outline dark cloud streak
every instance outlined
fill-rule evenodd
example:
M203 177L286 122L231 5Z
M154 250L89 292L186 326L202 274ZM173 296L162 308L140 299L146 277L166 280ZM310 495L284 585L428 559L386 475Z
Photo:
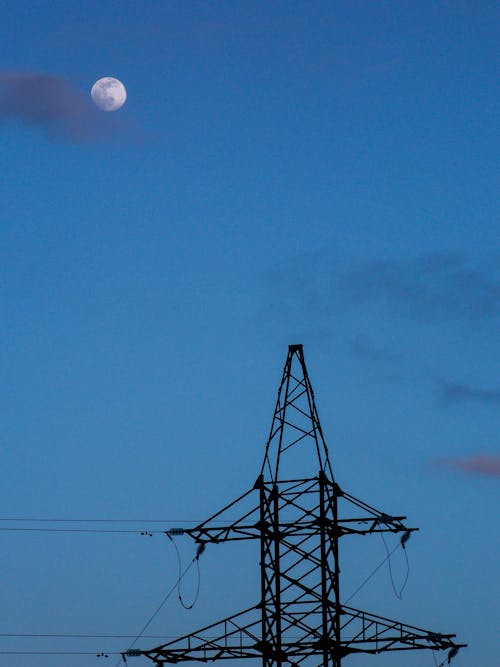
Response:
M481 403L487 405L500 405L500 390L496 389L488 389L473 387L467 384L443 382L441 388L441 399L444 404L452 404L468 402Z
M43 73L0 72L0 121L18 120L40 128L53 139L70 142L91 142L109 138L118 127L117 119L112 119L96 109L88 96L83 94L63 78Z
M373 308L390 317L428 324L450 322L474 323L491 321L500 318L500 277L498 273L499 262L477 261L457 253L441 252L406 258L385 258L361 261L349 266L325 252L298 255L268 275L268 283L281 303L292 314L316 318L322 325L333 317L346 315L361 308Z
M386 363L393 363L399 361L400 357L397 353L385 348L379 348L364 340L358 337L357 337L349 341L349 348L353 356L365 362Z
M411 319L423 321L472 320L489 318L500 315L500 282L489 276L483 271L470 265L462 256L442 253L403 260L389 259L365 262L356 267L345 270L335 277L334 282L346 303L355 306L375 303L385 308L394 315Z

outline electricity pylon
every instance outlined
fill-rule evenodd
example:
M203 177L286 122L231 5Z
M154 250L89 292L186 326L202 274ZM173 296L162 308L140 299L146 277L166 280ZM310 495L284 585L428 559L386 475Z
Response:
M290 345L288 352L261 471L253 487L241 496L195 528L183 530L200 545L238 540L258 540L260 544L260 597L257 604L190 634L148 650L133 649L125 655L143 655L160 667L168 663L247 658L261 659L263 667L304 666L341 667L342 659L353 654L378 654L384 652L422 649L447 650L448 663L463 645L453 642L454 635L433 632L392 620L342 604L340 591L339 540L347 535L364 535L383 532L400 533L403 548L412 531L403 522L407 517L388 515L347 493L336 483L316 408L313 392L305 364L302 345ZM226 515L234 516L237 511L238 519L225 522Z

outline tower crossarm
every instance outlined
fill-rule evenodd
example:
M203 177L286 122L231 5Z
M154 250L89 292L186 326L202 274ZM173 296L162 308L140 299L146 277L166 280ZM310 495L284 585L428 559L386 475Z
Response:
M359 652L373 654L388 651L396 651L422 649L447 650L456 652L467 644L458 644L453 641L455 634L442 634L416 627L350 607L342 606L341 619L342 653L346 655Z
M409 528L402 522L407 519L404 515L398 517L391 517L390 523L380 520L368 517L356 517L344 519L339 519L337 523L340 535L352 534L363 535L388 532L395 533L402 532L408 534L420 530L415 527Z
M263 483L261 476L252 488L203 522L192 528L176 529L166 532L170 534L178 532L188 535L198 542L219 543L229 541L256 539L260 538L259 511L259 499L255 493ZM388 532L409 534L420 529L414 527L410 528L404 523L406 516L394 516L387 514L340 490L336 483L327 480L329 495L335 495L340 499L346 501L348 505L356 507L356 516L338 516L335 527L339 537L348 534L367 535L365 534ZM313 511L298 520L279 523L283 535L289 533L304 534L315 530L316 521ZM284 485L299 486L301 491L307 488L311 490L313 486L306 486L318 480L317 479L285 480ZM280 495L286 504L294 503L293 493Z
M397 533L402 532L407 534L407 540L411 532L419 530L418 528L410 528L405 525L406 516L393 516L381 511L350 494L338 489L337 494L343 506L356 507L356 516L344 517L345 512L344 507L342 513L339 517L338 522L341 534L357 534L364 535L372 533L377 533L388 532Z
M258 608L254 606L194 632L154 648L146 650L135 650L133 655L143 655L158 665L188 661L210 662L216 660L243 658L258 658L262 656L262 643L260 639L260 632L261 622Z
M253 539L259 537L259 530L256 526L259 519L259 498L255 491L257 487L255 486L243 494L201 523L194 527L182 529L182 533L190 536L197 542L219 543L229 541ZM166 532L170 534L180 531L174 530Z
M298 664L305 655L320 655L325 648L332 656L341 657L356 653L376 654L388 651L399 651L420 649L447 650L452 658L465 645L454 642L454 634L437 633L346 606L341 608L341 639L339 643L331 637L325 639L320 625L311 624L316 609L309 609L302 614L292 613L285 607L283 613L285 635L279 649L280 655L276 654L277 648L261 640L261 622L259 616L259 604L189 634L148 650L134 649L124 655L143 656L158 665L171 664L190 661L210 662L218 660L248 658L261 658L265 655L280 662L291 662Z

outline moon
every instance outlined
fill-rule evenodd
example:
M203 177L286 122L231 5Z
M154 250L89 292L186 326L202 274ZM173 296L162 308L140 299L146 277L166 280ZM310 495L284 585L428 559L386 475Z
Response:
M93 84L91 91L91 96L96 106L105 111L116 111L124 105L127 96L126 89L121 81L113 77L102 77Z

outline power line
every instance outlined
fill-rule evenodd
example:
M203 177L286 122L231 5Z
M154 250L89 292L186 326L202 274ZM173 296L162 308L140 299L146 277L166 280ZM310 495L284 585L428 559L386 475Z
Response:
M103 534L109 533L150 535L155 534L163 534L166 532L162 530L150 530L128 529L107 529L63 528L48 528L26 527L0 527L0 532L25 532L48 533L80 533Z
M170 637L163 635L144 635L144 633L172 594L177 588L184 577L198 559L199 552L184 570L178 577L176 582L169 590L159 605L144 625L141 630L137 635L99 635L57 634L42 633L38 634L4 633L0 633L0 637L49 638L134 638L128 649L129 651L141 637L147 637L155 639L165 639ZM0 655L94 655L97 657L108 657L112 655L119 655L120 657L116 664L118 666L121 662L125 652L113 651L100 652L90 651L50 651L0 650Z
M68 634L46 633L0 633L0 638L34 638L41 639L45 638L54 639L60 638L61 639L136 639L138 635L88 634ZM139 638L150 639L172 639L178 636L176 635L154 635L144 634ZM300 635L289 635L297 638ZM212 638L216 638L216 634L210 637Z
M400 542L403 549L406 561L406 573L404 581L398 592L395 585L392 569L391 560L392 551L390 554L387 543L382 533L380 533L386 551L390 577L392 588L395 595L399 600L402 600L402 594L405 588L408 581L410 570L408 556L406 552L406 548L404 546L404 542Z
M392 555L402 544L398 543L391 552L387 554L387 555L377 566L360 584L352 594L345 600L344 599L344 604L347 604L354 596L358 594L361 589L369 582L371 578L375 576L382 566L389 560Z
M94 634L68 634L46 633L0 633L0 638L54 638L77 639L131 639L136 637L136 635L132 635ZM141 635L145 638L156 639L173 638L175 635Z
M116 639L134 639L134 644L139 638L154 639L167 639L174 638L174 635L147 635L143 634L135 635L90 634L65 634L43 633L0 633L0 637L21 638L54 638L97 639L101 638ZM343 603L346 604L369 582L401 545L399 542L361 583ZM144 627L147 628L173 591L180 583L187 572L191 567L196 559L192 560L183 573L179 572L179 576L176 583L164 599L158 609ZM181 555L177 554L179 559Z
M28 517L0 517L0 522L39 523L163 523L161 524L172 523L199 524L203 520L185 519L171 519L173 518L161 519L136 518L134 519L112 518L107 519L101 518L58 518L36 517L32 518Z
M199 556L203 552L199 550L195 559L197 567L197 586L195 595L192 602L188 604L186 604L182 596L181 591L181 581L182 565L180 553L175 541L169 533L167 533L167 537L169 538L173 545L176 553L178 565L178 585L177 583L178 598L183 608L187 610L191 609L197 601L199 595L200 587L200 579Z
M16 517L2 517L0 521L0 532L62 533L115 534L139 534L148 536L165 533L165 530L151 529L104 527L90 527L94 524L120 524L140 524L144 525L157 524L167 525L172 524L197 525L202 522L196 520L168 519L123 519L114 518L110 519L96 518L78 518ZM47 525L40 526L34 525L22 525L18 526L8 525L2 525L2 523L13 524L58 524L58 527ZM89 527L72 527L71 524L89 524ZM172 531L183 531L173 527ZM63 527L59 524L70 524Z
M196 561L197 563L198 556L195 556L189 564L179 576L175 583L167 593L159 605L144 625L139 633L135 637L133 641L128 648L127 651L133 648L135 644L144 634L147 629L174 591L176 590L184 577L191 568ZM115 667L118 667L123 658L124 652L120 654L120 658L117 662Z
M0 655L93 655L97 657L107 657L110 655L121 655L121 653L117 651L104 652L88 651L32 651L0 650Z

